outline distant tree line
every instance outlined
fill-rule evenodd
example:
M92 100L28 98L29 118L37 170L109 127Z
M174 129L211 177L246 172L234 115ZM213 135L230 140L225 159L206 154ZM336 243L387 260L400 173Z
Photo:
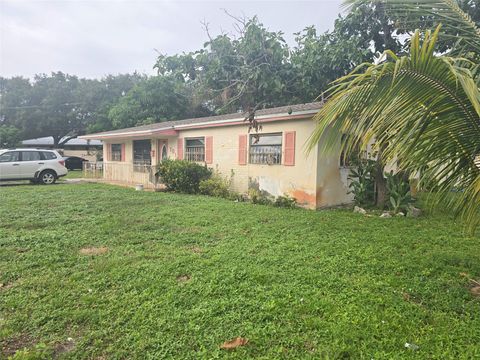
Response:
M253 113L260 108L315 101L332 81L347 74L361 63L373 61L377 53L389 49L401 55L405 50L401 35L407 31L385 15L381 5L373 3L357 6L345 16L336 19L333 30L318 34L313 25L295 34L295 46L289 46L283 38L283 32L271 32L255 17L248 19L231 16L237 33L211 36L208 25L204 24L207 40L200 50L171 56L159 55L154 65L158 75L148 76L136 73L132 74L109 75L101 79L85 79L59 72L36 75L32 80L21 77L0 78L0 147L11 146L22 139L47 136L52 136L58 147L69 138L88 133L185 118L240 111ZM465 1L461 4L477 19L476 1Z

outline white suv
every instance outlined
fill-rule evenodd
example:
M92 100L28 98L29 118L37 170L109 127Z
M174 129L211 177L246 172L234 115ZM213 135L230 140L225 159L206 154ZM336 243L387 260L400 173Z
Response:
M53 150L27 149L9 149L7 150L0 150L0 181L23 180L27 180L44 184L53 184L60 177L66 175L68 171L64 165L65 163L59 153Z

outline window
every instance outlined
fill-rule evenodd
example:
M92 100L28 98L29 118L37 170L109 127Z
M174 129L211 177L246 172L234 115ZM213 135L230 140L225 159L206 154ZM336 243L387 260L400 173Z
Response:
M186 139L185 158L187 161L204 162L205 160L205 140L202 136L202 138L194 138Z
M23 151L22 154L22 161L37 161L41 160L40 152L36 151Z
M134 171L141 172L145 172L149 171L149 167L151 164L151 140L134 140L133 143L133 167Z
M16 151L9 151L11 152L7 152L0 155L0 162L15 162L19 161L20 157L20 152Z
M273 134L250 135L250 141L249 162L252 164L281 164L282 150L282 133L276 133Z
M52 160L57 158L55 154L52 152L48 152L44 151L46 152L41 152L41 153L43 157L43 159L48 160Z
M122 145L120 144L111 144L111 161L122 161Z

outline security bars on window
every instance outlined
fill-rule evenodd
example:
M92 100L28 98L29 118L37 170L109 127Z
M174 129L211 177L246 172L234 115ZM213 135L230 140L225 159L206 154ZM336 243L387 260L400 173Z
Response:
M134 140L133 143L133 170L136 172L148 172L150 168L151 162L151 140Z
M189 161L198 162L204 162L205 160L205 142L204 138L194 138L190 139L186 139L185 154L185 159Z
M267 165L281 164L282 158L282 133L276 133L273 134L250 135L250 141L249 162L252 164L269 164Z

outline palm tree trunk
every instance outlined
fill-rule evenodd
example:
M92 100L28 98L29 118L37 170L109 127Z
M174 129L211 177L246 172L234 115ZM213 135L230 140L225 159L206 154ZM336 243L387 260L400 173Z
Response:
M384 168L383 163L382 150L380 149L377 155L376 165L374 172L374 176L376 187L376 206L383 210L386 202L387 192L386 180L384 176Z

